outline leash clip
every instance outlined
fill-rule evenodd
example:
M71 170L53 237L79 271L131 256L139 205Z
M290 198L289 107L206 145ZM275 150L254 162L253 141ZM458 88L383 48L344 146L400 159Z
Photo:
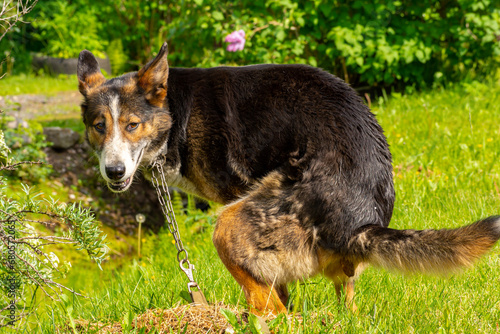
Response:
M190 283L194 283L197 287L196 281L195 283L193 273L194 265L190 263L187 259L183 259L179 261L179 265L182 271L185 273L189 280L188 287L189 292L191 292L189 288L192 284ZM189 264L187 268L182 265L185 263Z
M187 259L181 259L179 263L181 270L185 273L189 280L187 284L188 291L191 297L192 303L195 305L209 305L204 295L196 281L194 280L193 273L194 265L190 263ZM184 262L188 264L188 268L183 266ZM193 291L192 288L196 288Z

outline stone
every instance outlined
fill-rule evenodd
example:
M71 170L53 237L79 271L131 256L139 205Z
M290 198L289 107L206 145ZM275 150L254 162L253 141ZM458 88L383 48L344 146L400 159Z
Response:
M52 143L52 148L60 150L65 150L70 148L74 146L80 139L80 134L73 130L68 128L54 127L45 127L43 131L47 141Z

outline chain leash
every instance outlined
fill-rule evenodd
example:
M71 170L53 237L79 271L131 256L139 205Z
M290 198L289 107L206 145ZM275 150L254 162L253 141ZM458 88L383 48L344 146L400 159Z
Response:
M189 262L188 257L188 253L184 248L180 236L176 219L170 197L163 169L162 163L157 160L152 164L152 174L151 181L157 193L158 199L160 203L162 211L167 221L167 226L175 241L175 246L177 250L177 258L180 268L187 276L189 280L187 285L192 301L196 305L209 305L205 297L197 282L194 279L193 275L194 265ZM262 317L256 316L261 326L263 334L269 334L271 333L265 320ZM155 173L159 173L160 180L159 180ZM192 290L192 288L196 288L196 290Z
M177 251L177 260L179 263L180 269L185 273L189 280L187 284L188 290L194 304L208 305L207 301L193 275L194 265L189 262L187 250L184 247L180 236L177 222L175 216L163 169L162 163L158 160L153 163L151 181L157 193L158 198L163 213L166 219L168 229L174 238Z

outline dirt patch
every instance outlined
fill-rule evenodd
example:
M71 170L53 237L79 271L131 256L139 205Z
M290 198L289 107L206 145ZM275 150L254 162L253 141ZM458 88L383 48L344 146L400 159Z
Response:
M191 333L195 334L202 333L234 333L227 320L220 312L220 308L231 309L235 308L220 304L203 307L197 306L184 305L168 309L156 309L148 310L134 319L129 326L139 332L148 333ZM122 325L118 323L104 324L100 322L95 324L85 320L75 320L78 333L124 333Z
M0 96L0 109L7 109L9 115L16 118L31 119L49 114L54 115L65 115L69 113L78 115L82 99L81 94L77 91L60 92L53 96L38 95L32 94L27 94L8 96Z
M128 330L124 330L122 324L113 322L107 324L100 322L91 322L87 320L75 320L77 333L97 333L95 334L134 332L141 333L192 333L196 334L207 333L233 333L250 332L248 328L249 315L247 311L241 310L234 306L218 303L214 305L200 306L183 305L167 309L151 309L135 317L128 326ZM320 322L322 329L334 331L342 329L340 323L335 321L335 317L331 314L325 315L320 315L316 313L310 313L306 319L296 312L277 316L271 315L259 319L260 324L269 327L269 332L273 334L280 332L280 327L285 327L289 333L303 332L304 326L304 321L311 322ZM233 314L240 328L234 329L222 313L223 308ZM68 325L67 330L72 330Z

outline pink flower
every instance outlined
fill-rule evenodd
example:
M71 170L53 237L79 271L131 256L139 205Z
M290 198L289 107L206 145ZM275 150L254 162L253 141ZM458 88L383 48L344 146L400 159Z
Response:
M239 31L235 31L225 37L225 42L231 43L227 46L227 51L234 52L243 50L245 43L245 32L242 30L237 30Z

